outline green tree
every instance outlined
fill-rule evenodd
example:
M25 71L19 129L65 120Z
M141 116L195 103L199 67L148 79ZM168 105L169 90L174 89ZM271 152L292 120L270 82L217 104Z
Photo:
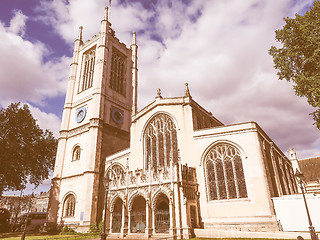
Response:
M47 130L43 131L36 122L31 113L27 105L20 106L22 105L19 103L13 103L6 108L2 108L0 111L0 190L0 197L3 191L12 190L20 190L25 188L27 181L38 186L43 180L47 179L49 174L53 169L55 157L57 142L51 131Z
M315 112L311 113L318 129L320 129L320 2L315 0L312 7L303 15L296 14L294 18L284 17L285 23L282 29L276 30L275 35L276 41L282 43L282 47L278 48L274 46L270 47L269 54L273 57L274 67L278 70L277 74L280 80L286 80L294 83L294 88L296 95L306 97L309 104L315 108Z

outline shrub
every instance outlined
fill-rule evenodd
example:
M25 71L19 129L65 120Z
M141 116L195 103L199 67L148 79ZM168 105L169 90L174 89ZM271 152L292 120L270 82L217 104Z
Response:
M67 226L64 226L61 232L60 231L61 236L62 234L65 235L72 234L76 233L75 230L74 230L71 228Z
M94 224L91 224L89 227L88 233L99 234L103 233L102 232L102 229L104 225L103 222L104 221L101 221L98 226Z

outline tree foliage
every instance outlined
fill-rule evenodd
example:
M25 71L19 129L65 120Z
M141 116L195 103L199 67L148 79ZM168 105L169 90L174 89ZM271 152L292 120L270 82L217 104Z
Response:
M27 181L38 186L43 180L47 179L49 174L53 169L57 143L51 131L47 130L43 131L36 122L31 113L27 105L20 106L22 105L19 103L13 103L5 109L4 108L0 110L0 189L0 197L2 192L8 190L20 190L25 188Z
M303 15L296 14L292 19L288 17L284 18L285 24L282 29L276 30L275 35L275 40L283 44L281 49L274 46L270 48L269 53L273 58L275 68L279 71L277 74L280 80L286 80L294 83L295 95L307 97L308 103L316 109L312 114L316 125L320 130L320 1L314 1L313 6Z

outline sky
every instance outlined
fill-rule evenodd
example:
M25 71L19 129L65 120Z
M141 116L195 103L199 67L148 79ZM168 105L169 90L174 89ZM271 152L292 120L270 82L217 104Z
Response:
M129 47L132 40L132 31L137 32L139 78L138 83L138 110L142 108L154 100L157 89L161 88L163 97L176 97L184 95L184 83L188 82L192 98L226 125L251 121L257 122L285 154L289 148L295 148L299 159L320 156L320 132L315 126L309 113L313 111L305 98L295 96L292 83L278 80L273 64L272 57L267 54L272 45L281 46L275 40L275 31L284 25L283 17L294 17L295 13L304 14L312 4L313 0L190 0L112 0L109 17L117 37ZM40 127L51 130L58 137L74 43L78 33L79 26L83 26L83 40L85 41L98 34L105 7L110 5L109 0L0 0L0 107L6 107L12 102L20 102L28 104ZM50 180L46 180L36 191L49 191ZM33 191L29 185L26 193Z

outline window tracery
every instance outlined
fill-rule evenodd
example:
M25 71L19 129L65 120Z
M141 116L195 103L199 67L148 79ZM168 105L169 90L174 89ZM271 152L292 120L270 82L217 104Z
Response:
M162 168L167 169L171 163L176 163L178 158L177 134L177 130L175 125L172 119L166 114L161 113L157 115L151 120L146 128L144 135L145 155L145 168L147 169L150 167L154 169Z
M66 198L65 200L64 209L64 217L73 217L75 212L75 202L76 204L75 198L73 194L69 194Z
M80 160L81 150L80 146L76 146L73 151L72 157L72 161Z
M82 76L82 83L80 87L80 92L81 92L88 89L89 88L91 88L93 83L93 78L95 62L95 50L91 50L86 54L84 56L84 68Z
M239 150L233 146L225 143L221 143L212 147L205 157L204 164L208 196L208 200L234 199L239 198L247 198L247 192L243 169L242 162Z
M114 49L112 51L111 67L110 78L110 88L123 95L125 95L125 67L126 57L118 51Z

